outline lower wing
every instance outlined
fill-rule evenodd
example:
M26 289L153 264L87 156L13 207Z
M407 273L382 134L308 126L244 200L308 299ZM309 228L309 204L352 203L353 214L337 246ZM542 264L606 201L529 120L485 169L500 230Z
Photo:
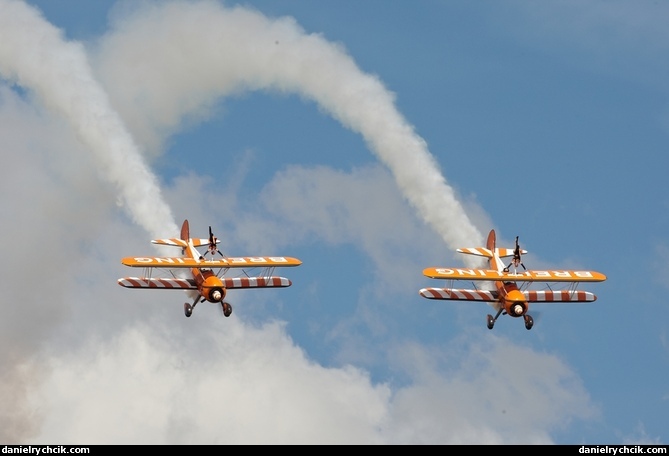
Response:
M597 298L593 293L585 291L568 290L556 291L549 291L545 290L543 291L525 291L523 292L528 302L539 303L562 302L594 302Z
M469 301L492 302L497 301L499 296L497 291L493 291L466 289L438 288L424 288L419 291L420 295L428 299L445 300ZM527 302L536 303L567 302L594 302L597 298L592 292L570 290L554 291L546 290L538 291L528 290L523 292Z
M161 289L198 289L193 279L165 278L148 278L126 277L117 280L117 283L122 286L128 288L138 288Z
M447 300L494 302L498 300L498 295L497 291L476 290L470 289L433 288L424 288L419 291L420 295L428 299Z
M226 288L231 289L260 288L289 287L293 283L288 279L283 277L273 276L267 277L246 277L224 278L221 279Z
M197 285L193 279L165 278L148 278L126 277L117 280L118 284L124 287L129 288L164 289L190 289L197 290ZM286 287L291 286L292 282L288 278L273 276L267 277L247 277L221 278L223 285L228 289L263 288Z

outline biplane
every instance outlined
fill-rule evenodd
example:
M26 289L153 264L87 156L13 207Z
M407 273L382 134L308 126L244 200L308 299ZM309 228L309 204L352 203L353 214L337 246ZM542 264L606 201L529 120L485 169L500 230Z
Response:
M117 280L119 285L129 288L174 290L185 290L193 296L193 301L184 303L184 312L186 317L190 317L196 305L206 301L220 305L225 316L229 317L232 312L232 305L224 300L228 290L235 289L288 287L293 284L288 278L271 276L275 267L293 267L301 265L301 260L289 257L225 257L216 246L220 242L214 235L209 226L209 238L190 238L188 219L182 223L180 238L174 238L151 240L155 244L180 247L182 257L126 257L121 260L122 264L131 267L144 268L144 275L140 277L125 277ZM170 277L151 277L154 269L165 270ZM177 276L178 271L190 270L190 277ZM225 277L232 270L239 272L236 277ZM264 271L259 275L249 275L249 271L259 270ZM207 252L201 253L197 248L207 246ZM217 253L221 258L214 258ZM207 253L212 256L206 258Z
M423 273L426 277L454 281L471 280L474 284L479 283L487 287L473 285L475 289L445 288L424 288L419 291L420 295L428 299L462 301L474 301L490 303L497 312L495 316L487 314L487 328L492 329L499 316L504 314L516 318L523 317L527 331L533 327L534 320L528 313L530 303L581 302L594 302L597 298L593 293L576 289L581 282L601 282L607 280L605 275L595 271L557 270L527 270L521 261L521 255L528 252L520 248L517 236L515 249L497 248L495 231L491 230L487 239L486 247L468 248L459 248L456 252L488 258L489 269L434 267L424 269ZM543 283L547 289L539 290L530 290L528 285L538 282ZM506 267L501 259L513 256L513 261ZM551 288L551 283L560 283L563 289ZM522 265L524 271L518 272L517 265Z

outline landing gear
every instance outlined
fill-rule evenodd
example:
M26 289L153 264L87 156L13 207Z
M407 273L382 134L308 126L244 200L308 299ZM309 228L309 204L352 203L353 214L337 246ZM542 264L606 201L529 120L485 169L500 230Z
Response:
M232 311L232 307L229 303L225 302L222 302L221 304L223 311L223 313L225 317L229 317L231 315Z
M525 326L527 330L530 330L533 326L533 318L529 315L527 314L523 316L525 322Z
M186 317L191 317L193 312L194 308L198 302L197 298L192 304L188 303L189 302L184 303L184 313ZM223 313L225 317L229 317L232 313L232 305L227 302L220 302ZM204 302L204 298L203 300L199 302Z
M188 303L184 303L184 313L186 317L190 317L192 315L194 308L198 302L199 297L197 298L196 298L192 304Z
M488 314L487 317L487 325L488 329L492 330L497 319L502 313L504 309L502 306L498 311L494 318L492 316Z

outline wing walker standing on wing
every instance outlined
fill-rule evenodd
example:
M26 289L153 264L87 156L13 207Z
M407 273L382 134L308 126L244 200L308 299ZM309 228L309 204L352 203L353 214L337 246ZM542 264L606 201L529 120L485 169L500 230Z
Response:
M519 244L519 236L516 236L515 243L515 247L513 253L513 258L510 264L505 268L504 267L504 272L509 272L510 267L513 266L516 268L520 265L525 270L527 270L521 260L521 250Z

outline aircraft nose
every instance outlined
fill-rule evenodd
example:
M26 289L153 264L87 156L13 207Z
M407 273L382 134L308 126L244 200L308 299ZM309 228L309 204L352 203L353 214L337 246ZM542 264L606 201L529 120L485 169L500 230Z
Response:
M213 290L211 294L211 298L215 301L219 301L222 299L222 295L220 291L221 290Z

